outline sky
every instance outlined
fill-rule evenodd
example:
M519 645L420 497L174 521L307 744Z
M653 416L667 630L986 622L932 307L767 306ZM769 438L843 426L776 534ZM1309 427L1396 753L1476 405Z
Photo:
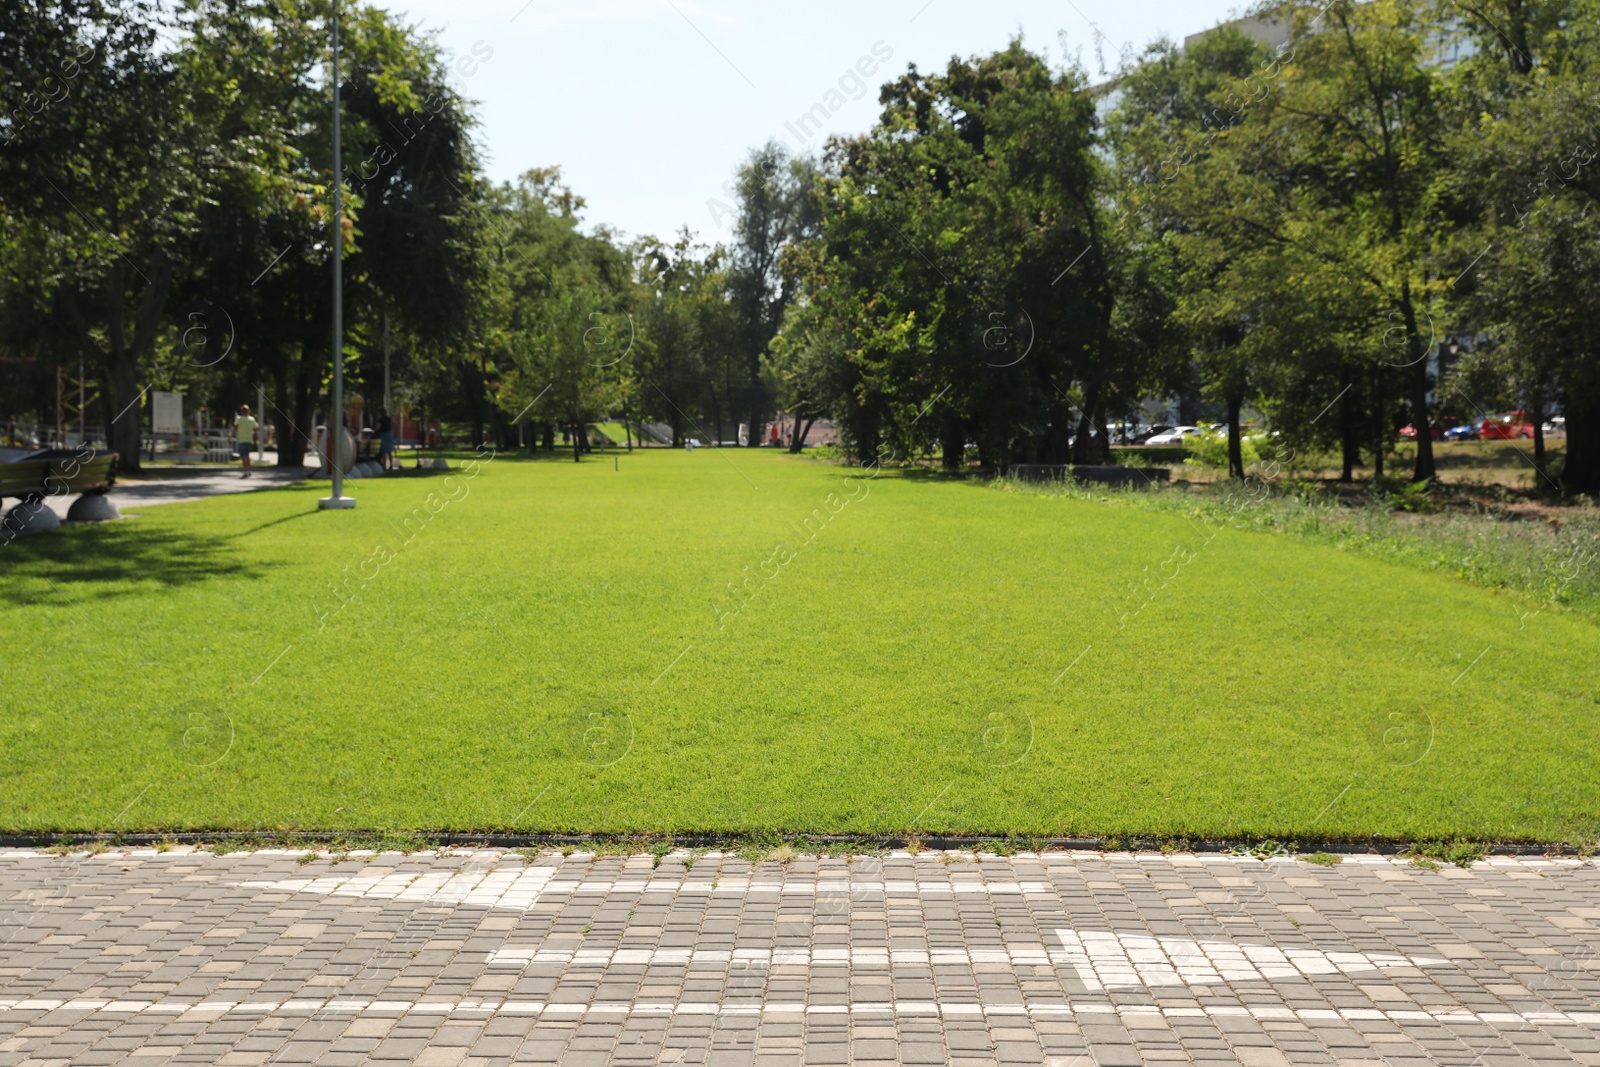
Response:
M491 179L506 182L532 167L560 165L565 183L586 200L585 229L605 225L630 236L671 236L686 226L708 243L729 237L732 174L751 148L776 138L794 152L819 152L828 135L862 133L877 119L877 87L914 64L924 72L943 70L950 57L992 53L1017 35L1058 68L1074 56L1097 82L1125 49L1139 50L1162 35L1178 40L1233 16L1238 0L984 0L814 0L804 3L736 3L708 0L377 0L411 24L435 31L451 62L457 88L475 103L485 167Z

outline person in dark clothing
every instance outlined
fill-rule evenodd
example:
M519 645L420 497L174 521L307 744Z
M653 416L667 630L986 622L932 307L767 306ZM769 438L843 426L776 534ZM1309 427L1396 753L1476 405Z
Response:
M393 469L394 459L395 441L392 418L386 409L381 409L377 424L379 439L380 465L386 470Z

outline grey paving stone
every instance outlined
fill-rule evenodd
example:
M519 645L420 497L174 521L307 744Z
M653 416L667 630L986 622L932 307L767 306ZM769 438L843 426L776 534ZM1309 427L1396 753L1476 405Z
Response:
M1224 857L1030 856L944 863L931 854L798 860L787 866L707 855L686 872L679 858L548 856L533 864L484 849L335 865L267 851L222 857L140 851L62 859L0 849L0 896L55 887L60 901L32 913L0 948L0 1056L96 1062L352 1061L397 1063L471 1057L500 1062L651 1062L657 1055L688 1063L836 1059L1025 1063L1044 1058L1141 1056L1149 1062L1344 1064L1368 1061L1600 1063L1593 1017L1563 1020L1547 1013L1593 1011L1600 978L1583 967L1600 905L1595 867L1497 859L1468 871L1418 872L1391 861L1356 858L1329 870ZM1250 962L1221 979L1177 978L1169 955L1165 980L1134 970L1133 959L1172 951L1162 939L1316 955L1322 971ZM91 1007L23 1007L17 1000L268 1001L268 1010L126 1015ZM1326 968L1329 952L1445 958L1449 962L1378 973ZM1116 936L1123 961L1068 959L1057 930ZM1498 1012L1487 1020L1377 1015L1373 1010ZM451 879L451 893L401 895L416 878ZM546 881L514 904L500 897L530 871ZM335 998L314 1011L273 1007L288 999ZM311 877L327 888L303 893L292 880ZM806 954L800 964L771 957L773 950ZM541 949L563 949L562 957L525 958ZM374 1000L405 1008L377 1013Z

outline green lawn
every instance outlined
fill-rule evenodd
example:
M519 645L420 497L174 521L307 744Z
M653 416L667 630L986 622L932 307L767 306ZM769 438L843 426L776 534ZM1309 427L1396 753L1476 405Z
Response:
M876 478L772 451L658 450L572 461L500 456L476 473L356 481L357 511L317 512L318 484L146 509L130 520L13 542L0 554L0 830L456 830L1036 834L1300 839L1465 837L1572 841L1594 837L1600 808L1594 677L1600 628L1532 601L1283 536L1209 529L1183 516L889 473ZM727 586L750 576L755 598L736 613Z

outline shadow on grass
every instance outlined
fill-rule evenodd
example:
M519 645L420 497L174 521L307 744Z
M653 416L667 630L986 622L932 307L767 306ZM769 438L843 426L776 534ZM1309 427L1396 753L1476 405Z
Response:
M312 515L314 511L305 510L289 514L254 527L229 536L227 540L236 540L259 532L280 524Z
M147 595L151 582L169 590L221 577L257 578L267 573L263 566L242 561L229 538L191 533L180 538L154 537L136 521L123 521L22 537L0 548L0 585L9 585L4 595L11 603L32 606L66 606L123 595Z

